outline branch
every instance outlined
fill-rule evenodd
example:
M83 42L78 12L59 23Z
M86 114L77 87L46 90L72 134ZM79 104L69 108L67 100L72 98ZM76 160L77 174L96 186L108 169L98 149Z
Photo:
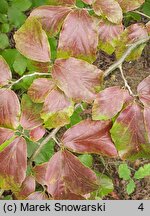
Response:
M135 48L144 43L145 43L150 40L150 36L146 38L138 41L131 45L126 51L121 58L109 67L104 73L104 78L111 74L111 72L112 72L116 69L120 67L125 60Z
M32 155L28 161L28 164L30 164L36 157L40 152L43 147L50 139L54 138L57 132L59 131L60 127L56 128L43 140L43 141L38 147L34 153Z
M49 76L52 74L48 73L44 73L34 72L36 73L28 74L23 76L19 79L13 82L12 83L9 88L12 88L12 86L18 83L25 78L28 77L37 76L35 75L41 76L46 75L44 76Z
M134 97L135 96L131 89L131 88L128 83L125 77L123 72L122 65L121 66L120 64L119 69L121 73L121 75L123 79L125 86L128 90L130 94L130 95Z

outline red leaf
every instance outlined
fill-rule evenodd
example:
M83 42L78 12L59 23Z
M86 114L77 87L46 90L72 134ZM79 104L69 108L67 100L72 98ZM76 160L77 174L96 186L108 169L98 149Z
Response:
M43 103L46 97L51 91L54 87L55 86L54 82L50 79L44 78L38 78L40 79L35 79L31 85L28 90L28 94L31 99L34 103Z
M146 23L146 27L149 35L150 35L150 21Z
M10 189L14 191L18 191L18 189L21 185L24 180L26 175L27 163L27 150L26 141L21 137L16 137L12 142L11 144L10 144L6 147L0 152L0 187L3 189Z
M43 124L43 122L40 116L40 113L42 109L42 104L36 104L32 102L28 95L24 94L22 98L21 105L22 108L22 112L20 122L23 128L27 130L31 130Z
M48 39L46 34L43 30L39 21L32 17L31 17L29 18L28 18L21 28L15 33L14 38L16 43L16 47L21 54L30 59L35 61L44 62L49 62L50 60L50 49Z
M148 139L144 124L143 111L139 105L134 103L126 107L120 114L116 120L111 130L111 134L114 141L120 157L123 159L133 159L141 157L146 157L149 155L150 151L149 145L148 143Z
M117 151L111 139L109 131L112 125L110 121L99 121L85 120L70 128L63 136L62 141L63 145L72 151L80 153L92 153L109 156L110 157L116 157L117 155Z
M38 192L35 192L29 195L26 199L27 200L48 200L48 196L43 192L36 191Z
M19 126L19 122L20 108L20 104L17 96L12 90L8 89L6 89L2 88L1 90L0 88L0 127L4 127L8 128L15 129Z
M144 105L145 106L146 106L150 107L150 76L147 77L138 85L137 90L139 97L141 101Z
M27 176L23 182L18 192L14 194L16 195L14 196L18 197L16 198L22 200L26 198L28 196L35 191L35 185L36 187L35 182L35 180L33 176Z
M9 67L7 63L3 57L1 55L0 57L0 86L2 86L7 85L12 78L11 72Z
M145 107L144 110L144 114L145 126L147 131L149 142L150 144L150 107Z
M68 190L72 193L79 195L82 194L86 194L97 189L98 185L97 184L97 179L95 173L91 170L83 165L76 157L67 151L65 150L57 152L50 160L48 163L41 165L35 167L35 173L37 180L40 184L44 184L43 183L47 185L47 189L54 199L62 199L66 198L67 195L68 197ZM43 167L45 170L45 175L43 176L44 172L43 171ZM41 180L41 174L43 179Z
M123 16L122 14L122 10L120 6L116 0L95 0L95 2L93 4L93 8L95 12L98 16L103 16L103 17L108 19L109 21L113 23L120 24L122 21Z
M140 7L145 1L146 0L117 0L119 3L124 12L128 12L136 9Z
M66 95L76 101L80 101L91 102L95 99L96 95L96 91L98 87L100 87L101 82L102 80L103 72L100 70L95 66L88 63L84 61L73 58L70 58L65 60L63 59L58 59L56 60L52 71L52 75L53 77L56 81L59 88L64 91Z
M2 128L0 126L0 145L11 138L14 134L14 131L10 130L12 129Z
M30 133L30 139L34 141L38 141L39 140L43 137L46 132L45 128L42 126L38 126L38 127L31 130Z
M97 96L97 98L95 99L92 111L92 118L95 120L107 120L113 118L122 108L125 100L126 92L125 90L121 89L119 88L121 87L114 86L116 87L111 87L107 88L99 93ZM111 100L111 104L110 102Z
M93 0L82 0L82 1L87 4L91 4L95 1Z
M68 14L72 11L71 8L59 6L52 6L44 5L46 6L42 6L35 9L31 12L30 16L33 17L37 18L40 22L41 23L43 28L51 37L56 35L59 32L64 20Z
M59 40L58 49L58 57L62 58L65 57L65 58L71 56L79 58L92 62L96 59L96 54L98 42L98 37L95 23L92 18L88 13L87 11L83 10L75 10L69 14L66 18L63 25Z
M53 89L46 98L45 100L41 114L42 119L44 119L45 127L48 128L54 128L62 126L69 123L70 121L70 116L73 114L74 108L72 101L67 97L65 95L63 92L57 89Z

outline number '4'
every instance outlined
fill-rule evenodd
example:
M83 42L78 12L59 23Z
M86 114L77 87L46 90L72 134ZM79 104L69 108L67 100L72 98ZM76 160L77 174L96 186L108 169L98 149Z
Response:
M143 203L141 203L138 208L139 210L143 211L144 209Z

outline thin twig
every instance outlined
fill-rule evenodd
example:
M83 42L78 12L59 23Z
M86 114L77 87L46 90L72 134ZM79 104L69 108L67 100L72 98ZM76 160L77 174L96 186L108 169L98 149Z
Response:
M125 77L123 72L122 65L121 66L120 64L119 69L121 73L121 75L123 79L125 86L128 90L130 94L130 95L134 97L135 96L131 89L131 88L128 83Z
M136 10L131 12L139 14L141 15L149 19L150 19L150 16L147 15L139 11Z
M125 60L135 48L144 43L145 43L150 40L150 36L146 38L138 41L131 45L126 51L121 58L109 67L104 73L104 78L111 74L111 71L112 73L115 69L119 68L120 64L121 66L122 64Z
M28 161L28 164L30 164L36 157L40 152L43 147L50 139L54 138L55 134L59 131L60 127L56 128L43 140L43 142L39 145L41 146L38 146L36 150L32 155Z
M12 84L8 87L11 88L12 88L12 86L18 83L25 78L34 76L38 75L39 76L49 76L52 74L48 73L44 73L34 72L36 73L28 74L23 76L19 79L11 83Z

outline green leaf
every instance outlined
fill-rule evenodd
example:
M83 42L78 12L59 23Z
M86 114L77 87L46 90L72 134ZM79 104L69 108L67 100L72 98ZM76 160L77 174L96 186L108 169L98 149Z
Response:
M145 177L150 176L150 163L145 165L144 166L139 168L135 173L134 178L137 179L141 179Z
M8 4L6 0L1 0L0 3L0 13L4 13L3 14L7 13L8 8Z
M81 162L86 166L90 168L92 167L93 163L93 159L92 155L86 154L82 154L84 155L81 155L78 157Z
M82 111L81 107L78 107L74 112L72 116L70 118L70 124L65 127L68 129L72 126L80 122L82 119L80 115Z
M8 47L9 45L9 40L7 35L3 33L1 33L0 36L0 49L4 49Z
M145 2L142 7L142 12L147 15L150 16L150 1L149 0Z
M133 180L131 179L127 185L126 190L128 194L129 195L133 193L136 187L136 186Z
M20 11L24 11L28 10L31 6L32 4L30 0L13 0L12 5L12 6Z
M57 39L54 37L50 38L49 37L49 41L51 50L51 59L54 60L56 59L57 55Z
M9 20L7 20L7 15L5 14L1 14L0 12L0 23L5 23Z
M1 32L4 33L8 33L10 29L9 28L9 24L5 23L4 22L1 26Z
M84 8L85 6L85 4L80 0L76 0L76 6L80 8Z
M13 64L15 60L16 56L18 52L16 49L7 49L3 51L2 54L2 55L6 61L9 65L10 69L14 68L13 67Z
M16 27L20 27L25 21L26 20L26 16L20 11L16 8L14 7L10 7L8 10L8 17L10 24L12 24Z
M118 174L119 172L119 177L124 179L125 180L129 180L131 175L131 173L130 169L129 169L127 164L125 162L123 165L122 163L119 167Z
M25 71L27 66L27 59L19 53L18 53L14 62L13 67L16 73L17 72L20 76L24 74Z
M42 5L46 5L48 1L49 0L32 0L32 5L33 7L37 7Z

